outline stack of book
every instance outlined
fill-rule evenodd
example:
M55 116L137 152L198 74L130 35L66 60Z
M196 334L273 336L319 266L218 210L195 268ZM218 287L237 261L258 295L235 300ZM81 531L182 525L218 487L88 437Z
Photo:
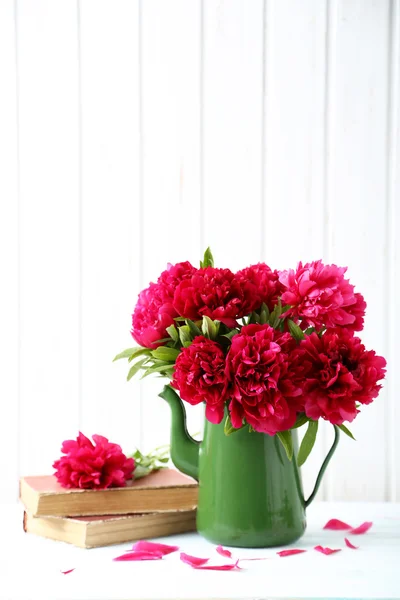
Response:
M66 489L60 486L54 476L43 476L23 477L20 482L20 498L25 507L24 516L24 528L26 532L87 548L123 543L139 539L166 536L195 530L198 485L195 480L172 469L161 469L135 481L129 481L126 487L101 490Z

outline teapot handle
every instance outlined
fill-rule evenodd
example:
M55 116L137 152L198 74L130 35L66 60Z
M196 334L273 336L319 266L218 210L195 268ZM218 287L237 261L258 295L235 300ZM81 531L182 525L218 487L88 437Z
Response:
M315 497L317 493L320 486L321 481L327 467L335 451L339 441L340 435L340 431L338 426L334 424L335 436L334 441L319 471L314 488L311 494L307 500L305 500L305 509L309 506Z

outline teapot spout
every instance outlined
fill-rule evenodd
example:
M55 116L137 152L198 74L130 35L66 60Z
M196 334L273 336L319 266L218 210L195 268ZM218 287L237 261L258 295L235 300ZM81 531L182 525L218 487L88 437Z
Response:
M169 404L171 411L172 419L170 453L173 464L182 472L198 480L199 447L200 443L192 438L189 434L186 425L186 412L182 401L176 392L167 384L159 395Z

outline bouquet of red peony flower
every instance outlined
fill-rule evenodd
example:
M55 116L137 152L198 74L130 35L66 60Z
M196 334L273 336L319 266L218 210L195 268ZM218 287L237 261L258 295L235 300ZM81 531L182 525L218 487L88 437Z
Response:
M367 350L354 332L362 330L366 304L361 294L354 292L354 286L345 278L346 268L323 264L321 260L305 264L299 263L296 270L276 271L261 262L234 273L227 269L215 268L211 253L208 248L198 269L187 262L169 266L154 283L140 293L132 318L132 336L140 346L125 350L114 359L126 358L133 363L128 374L128 380L141 370L145 376L155 373L169 378L183 400L193 405L204 402L206 418L213 423L220 423L225 416L225 434L230 434L243 427L279 437L290 457L292 453L290 429L309 423L299 452L298 463L304 463L314 443L320 418L327 420L352 437L344 423L353 421L361 405L370 403L378 395L385 372L386 360L371 350Z

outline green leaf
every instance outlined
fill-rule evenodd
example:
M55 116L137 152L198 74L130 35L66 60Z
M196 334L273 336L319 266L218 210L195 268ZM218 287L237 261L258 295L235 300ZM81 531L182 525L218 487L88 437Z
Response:
M287 312L291 307L291 306L292 305L288 304L281 307L281 314L283 314Z
M218 321L214 321L207 316L203 316L202 327L202 332L204 336L212 340L215 340L218 334L220 322Z
M182 344L184 346L190 345L192 341L192 337L190 329L188 325L184 325L184 326L179 327L178 332L179 330L179 337Z
M220 337L228 338L226 339L231 340L235 335L239 333L239 331L235 329L230 330L227 334L224 334Z
M135 459L136 460L140 460L143 456L139 449L136 449L136 450L130 457Z
M305 335L309 335L314 332L315 332L315 327L310 326L310 327L307 328L304 332Z
M355 441L356 441L356 439L351 432L346 426L342 424L343 425L338 425L339 429L349 437Z
M133 347L135 348L129 348L118 354L117 354L113 360L113 362L120 359L125 358L132 358L138 355L145 353L147 351L148 353L148 348L137 347Z
M241 429L246 425L242 425L240 428L236 428L232 426L231 420L229 415L227 415L224 425L224 433L227 437L228 436Z
M264 303L262 303L260 311L260 324L264 324L268 323L269 315L270 317L270 312L266 304Z
M261 313L265 312L267 320L269 319L270 313L268 306L263 302L261 306Z
M293 429L299 428L309 421L308 417L303 413L301 413L297 418L295 423L292 428Z
M200 261L200 267L202 268L209 267L214 267L214 260L213 256L209 247L205 250L203 261Z
M291 461L293 456L293 441L290 429L285 431L279 432L276 434L282 444L284 448L289 461Z
M154 373L161 373L166 375L164 376L168 376L168 372L172 373L174 369L174 365L169 364L165 364L163 365L159 365L147 368L141 378L142 379L147 376Z
M131 362L137 358L142 355L145 355L149 357L151 356L151 350L147 348L143 348L142 351L139 351L137 352L133 355L129 357L128 362Z
M224 425L224 434L227 436L231 434L234 430L229 415L227 415Z
M188 319L186 319L186 323L189 328L193 338L197 336L201 336L202 334L201 330L200 329L192 320Z
M269 324L275 329L277 328L280 323L280 317L278 313L277 314L276 309L274 309L270 315L269 320Z
M154 341L153 344L165 344L172 341L170 337L165 337L167 338L162 338Z
M179 340L179 336L177 328L176 329L175 325L172 325L168 327L167 326L166 330L170 337L176 342L180 341Z
M278 302L275 306L273 311L270 313L269 320L269 324L275 329L278 327L281 322L280 315L281 317L282 311L282 306L280 298L279 297Z
M174 348L164 347L165 346L160 346L151 353L154 358L164 361L169 362L175 362L180 353L180 351Z
M308 426L307 430L305 434L301 443L297 458L297 463L299 467L303 465L308 457L315 443L317 433L318 429L318 421L310 420Z
M145 358L140 360L133 365L129 371L127 378L127 381L129 381L143 366L148 360L148 357Z
M304 339L304 333L298 325L294 323L294 321L290 319L287 320L287 321L290 333L292 336L296 341L300 341Z
M150 472L163 469L169 461L169 453L170 445L165 445L156 448L146 455L143 455L137 447L136 451L131 456L135 461L134 480L139 479L149 474Z

